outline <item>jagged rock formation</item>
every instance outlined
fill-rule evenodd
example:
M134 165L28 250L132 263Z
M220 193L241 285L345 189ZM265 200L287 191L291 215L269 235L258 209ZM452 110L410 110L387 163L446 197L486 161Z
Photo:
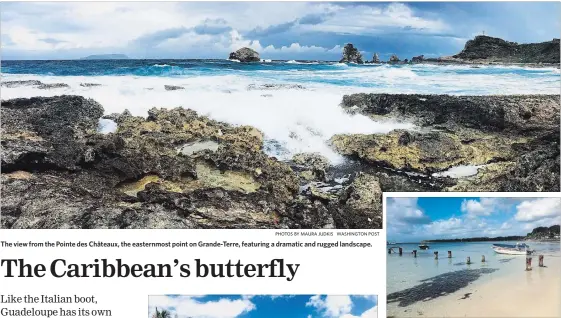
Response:
M346 44L343 50L343 54L341 60L338 62L343 63L352 63L363 64L362 56L358 49L353 46L353 44L349 43L347 44Z
M241 62L258 62L261 60L258 52L250 48L244 47L234 52L230 53L229 58L231 60L237 60Z
M539 43L519 44L515 42L511 42L498 38L483 35L479 35L466 43L464 49L459 53L453 56L453 58L470 61L481 61L507 63L560 63L560 39L554 39L551 41Z
M389 60L389 63L399 63L400 61L400 60L396 54L392 54Z
M389 118L412 122L420 128L416 131L396 130L387 134L357 135L337 135L331 138L334 149L343 154L360 160L370 165L427 177L435 183L434 190L463 191L559 191L559 97L551 95L502 96L471 96L376 94L355 94L344 97L342 107L352 113L360 113L376 119ZM453 180L433 174L461 165L480 167L474 175Z
M292 163L283 163L263 153L263 134L255 128L247 126L232 126L197 115L194 111L180 108L169 110L152 108L146 118L133 116L128 112L103 116L119 125L114 133L98 134L98 123L103 114L103 106L92 100L77 96L2 100L1 114L2 118L2 173L1 228L381 228L381 186L386 179L366 173L351 174L346 182L327 188L322 183L328 182L325 159L312 155L297 155ZM365 189L375 189L366 194Z
M419 63L424 61L424 55L419 55L421 56L417 56L413 57L411 61L414 63Z
M380 58L379 60L379 55L376 53L375 52L372 59L372 63L376 63L377 64L381 63Z

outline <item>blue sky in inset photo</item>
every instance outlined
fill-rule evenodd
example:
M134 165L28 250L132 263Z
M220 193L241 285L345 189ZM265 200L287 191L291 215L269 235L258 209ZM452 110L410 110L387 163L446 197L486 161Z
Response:
M149 318L157 311L167 310L171 313L171 317L184 318L232 318L236 317L243 318L314 318L318 317L333 318L377 318L377 296L356 296L340 295L336 296L326 295L257 295L253 296L243 295L217 295L195 296L163 295L161 296L149 296Z
M460 238L510 236L508 235L523 236L530 232L536 227L557 225L561 223L561 198L488 198L466 197L424 197L418 198L412 197L410 198L388 198L386 202L387 222L387 237L389 241L404 242L418 242L422 240Z
M26 2L2 2L0 8L2 59L72 59L94 54L125 54L132 58L226 58L230 52L244 46L255 48L264 59L302 59L339 60L344 43L352 42L369 60L376 51L383 60L395 53L404 58L420 55L436 57L455 54L462 49L466 41L481 33L523 43L547 41L559 36L561 6L558 2L312 2Z

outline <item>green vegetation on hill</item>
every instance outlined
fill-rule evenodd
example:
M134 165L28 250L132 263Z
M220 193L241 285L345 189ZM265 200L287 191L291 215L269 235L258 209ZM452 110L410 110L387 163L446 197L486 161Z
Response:
M554 225L550 227L538 227L532 230L533 231L525 236L511 236L489 237L460 238L456 239L445 239L427 240L424 242L470 242L493 241L509 241L532 240L536 240L559 239L560 231L560 225Z

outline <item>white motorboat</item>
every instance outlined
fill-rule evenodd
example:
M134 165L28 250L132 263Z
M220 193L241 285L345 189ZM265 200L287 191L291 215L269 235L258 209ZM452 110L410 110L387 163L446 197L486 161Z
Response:
M517 255L525 255L532 254L533 250L527 244L523 243L516 243L515 245L507 244L493 244L492 248L495 252L500 254Z

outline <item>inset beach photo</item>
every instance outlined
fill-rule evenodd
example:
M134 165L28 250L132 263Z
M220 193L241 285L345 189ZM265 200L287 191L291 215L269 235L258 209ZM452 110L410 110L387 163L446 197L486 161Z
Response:
M560 313L561 285L561 256L560 247L561 197L522 198L500 197L412 197L386 197L387 230L387 317L558 317Z
M379 229L383 228L382 195L387 192L549 192L560 191L559 163L560 101L560 2L211 2L150 2L4 2L1 7L1 174L2 191L0 229Z
M242 295L211 295L197 296L163 295L161 296L149 296L149 313L148 318L374 318L378 318L377 296L373 295Z

